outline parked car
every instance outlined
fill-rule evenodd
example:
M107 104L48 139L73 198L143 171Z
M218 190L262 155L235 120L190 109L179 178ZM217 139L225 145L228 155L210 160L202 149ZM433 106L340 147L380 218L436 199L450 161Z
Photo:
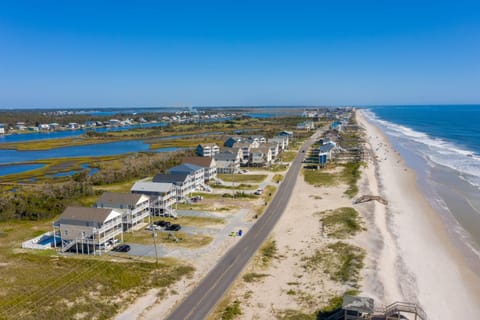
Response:
M119 252L126 252L130 251L131 248L130 245L124 244L118 246L113 249L112 250L112 251Z
M130 245L124 244L125 245L120 245L120 247L118 251L121 252L126 252L130 251L131 248Z
M155 221L154 224L161 227L165 227L167 225L165 224L170 224L170 222L163 220L158 220L160 221Z
M157 230L161 230L161 227L154 224L152 225L148 225L145 229L145 230L150 231Z
M263 190L259 189L255 191L254 194L257 195L261 195L263 192Z
M173 224L165 228L166 230L171 231L179 231L181 228L182 227L178 224Z

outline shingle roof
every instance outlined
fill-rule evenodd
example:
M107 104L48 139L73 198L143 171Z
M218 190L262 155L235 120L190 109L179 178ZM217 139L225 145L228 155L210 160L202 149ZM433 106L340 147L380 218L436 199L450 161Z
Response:
M112 209L99 208L79 207L72 207L70 206L65 209L61 215L59 220L70 220L83 221L103 223L113 211L117 212ZM120 215L119 213L116 214Z
M203 169L203 168L197 165L191 164L187 164L185 163L169 169L170 173L181 173L183 172L192 173L199 170Z
M226 160L232 161L236 159L237 157L237 153L227 152L223 152L214 156L214 159L217 161L228 161Z
M196 165L201 167L206 168L210 167L213 160L211 157L185 157L182 163L185 164L191 164Z
M173 187L172 183L168 183L146 182L136 182L132 188L131 189L132 192L149 192L164 193L169 192L172 188Z
M185 182L186 181L189 174L187 173L177 173L175 174L159 174L155 175L152 181L156 183L166 183L181 184Z
M142 196L141 194L125 193L106 192L101 195L101 197L97 200L97 204L102 203L107 203L123 205L135 206L141 198Z

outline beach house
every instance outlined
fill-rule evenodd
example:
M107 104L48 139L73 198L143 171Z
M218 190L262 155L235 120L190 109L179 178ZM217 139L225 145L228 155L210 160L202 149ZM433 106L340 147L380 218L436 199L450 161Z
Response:
M278 135L278 136L287 137L290 139L293 137L293 132L291 131L286 131L285 130L281 131Z
M6 134L5 133L5 125L2 123L0 123L0 135Z
M193 181L194 187L195 189L206 188L204 181L205 174L204 173L204 168L194 164L184 163L183 164L173 167L168 170L169 173L174 174L188 174L193 177Z
M249 165L258 167L259 166L263 166L268 165L270 164L272 160L272 156L271 149L268 147L262 147L258 148L252 148L250 155L249 164Z
M242 151L238 148L225 148L218 154L214 156L215 162L216 160L217 173L222 174L231 174L238 173L240 169L240 160L243 155Z
M266 143L266 138L264 136L258 135L253 135L248 137L247 141L253 143L251 142L255 142L257 147L259 144Z
M61 248L62 252L72 251L77 253L92 254L100 254L112 248L114 244L123 239L122 214L115 209L107 208L67 207L63 212L58 220L54 224L54 228L56 229L56 233L60 235L61 243L55 245Z
M173 184L175 191L176 202L183 202L186 198L191 192L195 191L194 176L187 173L180 173L178 174L159 174L155 175L152 181L156 183L169 183Z
M96 202L95 207L100 208L110 208L115 209L122 214L123 231L138 229L150 216L149 205L149 197L143 194L125 193L104 192Z
M176 216L173 207L176 203L176 189L172 183L164 183L150 182L140 181L135 183L131 189L131 193L136 194L141 194L149 197L149 208L152 215L167 215Z
M305 122L298 123L296 127L297 129L302 130L313 130L315 128L314 123L313 121L303 121Z
M224 142L224 146L229 148L233 147L235 143L239 142L243 142L244 139L240 136L231 136Z
M289 140L289 136L287 135L284 136L278 135L274 137L268 139L268 142L273 143L278 143L279 149L282 151L286 150L288 148Z
M220 152L220 150L219 146L214 143L201 143L203 144L199 144L196 149L196 153L198 156L205 157L212 157Z
M198 156L200 157L185 157L182 162L184 164L191 164L196 165L203 168L204 170L204 181L207 182L211 180L215 180L215 179L217 175L217 166L214 157L204 157Z
M332 160L333 156L333 151L335 150L336 146L335 142L331 141L321 141L321 144L319 148L319 152L318 157L319 161L318 161L320 165L325 165L327 162Z
M274 142L267 142L269 143L265 143L263 146L267 147L270 149L271 153L272 160L276 159L278 156L280 151L279 144L280 143Z

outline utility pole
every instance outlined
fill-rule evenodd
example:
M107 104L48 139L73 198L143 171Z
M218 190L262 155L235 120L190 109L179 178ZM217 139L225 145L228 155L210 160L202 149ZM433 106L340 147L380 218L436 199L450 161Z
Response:
M152 229L152 234L154 246L156 259L156 268L155 275L158 276L158 254L156 240L157 233L156 233L152 223L151 225Z

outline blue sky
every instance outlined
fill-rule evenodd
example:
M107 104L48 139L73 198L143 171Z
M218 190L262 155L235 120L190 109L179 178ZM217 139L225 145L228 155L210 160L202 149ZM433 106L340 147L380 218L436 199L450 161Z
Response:
M480 103L480 1L252 1L87 1L0 1L0 107L192 106L201 105L344 105Z

